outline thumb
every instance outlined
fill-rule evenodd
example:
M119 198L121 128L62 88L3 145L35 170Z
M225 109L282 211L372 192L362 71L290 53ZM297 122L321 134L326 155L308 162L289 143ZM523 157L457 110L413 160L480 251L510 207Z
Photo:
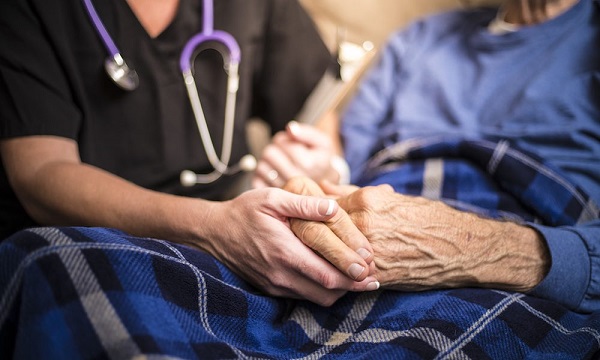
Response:
M286 127L286 131L293 139L310 147L320 147L327 146L331 141L327 135L320 130L313 126L299 123L295 121L291 121Z
M281 192L280 196L274 197L277 200L272 203L272 210L274 211L280 216L316 221L325 221L330 219L338 213L339 206L335 200L323 197L317 196L298 195L286 191L280 190Z

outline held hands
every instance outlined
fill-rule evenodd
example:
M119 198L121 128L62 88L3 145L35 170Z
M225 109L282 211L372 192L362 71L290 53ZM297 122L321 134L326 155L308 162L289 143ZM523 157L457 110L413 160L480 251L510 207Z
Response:
M343 209L338 209L337 213L332 217L321 222L316 223L297 218L290 218L290 223L292 231L309 247L351 278L359 279L373 272L373 249L365 237L356 227ZM309 179L298 177L291 180L285 185L284 190L303 195L326 196L316 183ZM374 290L379 288L379 282L373 282L367 290Z
M544 277L549 265L549 256L544 243L533 229L512 223L495 221L453 209L440 202L418 197L406 196L396 193L387 185L359 189L355 187L327 185L323 183L323 190L329 195L338 197L338 202L369 241L373 249L375 257L370 273L386 288L408 291L467 286L490 287L519 291L528 291L538 284ZM328 222L320 223L295 219L290 222L294 231L302 238L303 234L318 233L333 225ZM336 244L325 242L313 247L321 253L328 254L335 252ZM306 188L314 192L314 186L309 179L302 179L307 183Z
M331 161L334 155L334 147L331 139L324 133L314 127L292 121L288 125L285 131L278 132L273 138L272 142L266 147L258 164L252 184L254 188L263 188L268 186L281 187L290 179L299 176L305 176L318 181L325 179L337 182L339 174L331 166Z
M352 237L352 246L360 252L353 252L346 249L332 261L343 265L339 270L312 250L313 243L304 244L291 232L288 219L299 218L317 222L323 221L332 222L349 220L334 201L322 197L300 196L277 188L266 188L246 192L235 199L227 202L212 204L213 208L209 216L218 221L207 221L200 225L210 232L204 238L215 240L198 244L229 267L238 274L270 295L306 299L324 306L329 306L348 291L374 290L378 285L376 279L370 275L368 268L373 258L371 247L359 231L354 228L354 232L346 229L339 235ZM325 236L329 239L336 236L328 228L323 231L328 232ZM335 249L343 248L343 244L336 244Z

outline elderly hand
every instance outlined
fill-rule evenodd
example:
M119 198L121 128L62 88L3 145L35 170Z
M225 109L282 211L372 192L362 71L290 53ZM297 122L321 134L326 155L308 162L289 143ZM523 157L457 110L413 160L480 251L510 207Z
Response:
M272 143L266 147L258 164L252 184L254 188L262 188L267 186L282 187L289 179L299 176L305 176L318 181L324 179L337 180L338 174L331 166L331 160L334 155L334 148L331 139L324 133L312 126L290 121L285 131L278 132L273 138Z
M199 219L198 223L204 236L202 240L190 243L206 250L238 274L270 295L310 300L324 306L329 306L348 291L364 291L372 288L376 280L370 275L368 270L354 273L354 268L348 272L356 276L348 277L345 268L343 273L314 252L293 234L288 221L292 218L299 218L316 221L329 221L340 218L340 210L335 201L324 198L297 195L280 189L268 188L257 190L251 190L228 202L212 203L205 220ZM352 260L366 267L366 261L354 252ZM363 236L361 245L369 246Z
M340 196L338 202L371 243L375 252L375 275L384 287L401 290L422 290L438 288L476 286L481 287L492 287L517 291L528 291L538 284L546 274L549 264L548 250L535 230L512 223L485 219L473 214L455 210L440 202L418 197L405 196L394 192L390 186L369 187L354 191L329 185L324 188L326 192Z

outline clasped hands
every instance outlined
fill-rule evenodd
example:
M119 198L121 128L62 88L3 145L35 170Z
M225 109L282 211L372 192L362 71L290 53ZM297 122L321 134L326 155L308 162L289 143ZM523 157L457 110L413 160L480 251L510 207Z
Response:
M283 189L297 194L335 197L340 207L337 216L328 221L320 222L297 219L290 219L291 229L305 244L330 262L343 273L352 276L352 268L356 254L365 249L373 252L373 258L369 257L368 275L374 277L383 288L407 291L417 291L441 288L472 287L490 287L518 291L529 291L542 280L549 267L549 257L545 245L535 230L513 223L483 218L475 214L459 211L437 201L395 193L390 185L361 188L324 183L320 186L309 178L297 177L287 182ZM365 236L369 244L359 249L354 237L346 235L355 233L356 228Z
M373 290L381 286L388 289L411 291L458 287L492 287L506 290L529 291L541 281L549 269L550 257L544 241L535 230L527 226L505 221L497 221L454 209L441 202L397 193L388 185L360 188L352 186L337 186L326 180L332 179L329 160L334 152L334 146L326 135L313 127L292 123L286 130L277 134L273 142L265 151L259 164L253 184L257 189L269 186L281 187L291 193L321 197L326 196L336 199L340 207L334 217L324 221L311 221L294 217L288 218L292 231L305 245L335 267L352 284L327 296L327 304L347 291ZM313 291L313 299L320 297ZM319 179L319 185L311 179ZM278 175L271 178L270 173Z

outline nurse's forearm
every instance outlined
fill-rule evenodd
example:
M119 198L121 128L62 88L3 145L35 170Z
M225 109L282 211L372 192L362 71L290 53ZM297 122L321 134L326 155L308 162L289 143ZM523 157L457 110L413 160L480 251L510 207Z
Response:
M0 141L0 150L4 166L11 185L25 209L36 222L43 225L100 226L118 228L136 235L166 238L173 240L188 238L191 232L196 230L215 204L207 201L184 198L167 195L145 189L98 168L84 164L80 161L76 143L69 139L50 136L33 136Z
M37 222L46 225L72 225L97 226L117 228L137 236L146 236L170 239L191 237L194 226L202 223L212 204L207 201L173 196L144 189L100 169L85 164L57 163L45 167L38 175L27 196L26 207Z

